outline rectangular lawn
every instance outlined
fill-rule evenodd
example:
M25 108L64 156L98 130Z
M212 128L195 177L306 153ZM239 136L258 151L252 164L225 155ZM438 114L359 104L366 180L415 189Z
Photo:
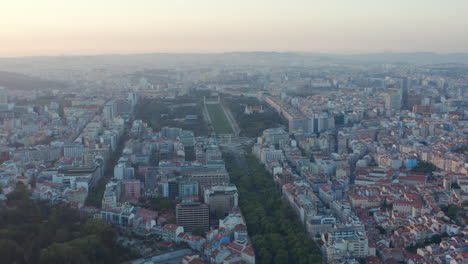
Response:
M216 134L228 134L233 133L233 131L227 118L220 104L207 104L206 107L211 119L212 124Z

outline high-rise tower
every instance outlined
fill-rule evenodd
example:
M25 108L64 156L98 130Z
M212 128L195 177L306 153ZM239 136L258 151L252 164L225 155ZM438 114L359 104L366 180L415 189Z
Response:
M410 87L410 80L406 77L402 79L400 87L401 101L401 105L402 109L407 109L409 108L408 101L408 94Z

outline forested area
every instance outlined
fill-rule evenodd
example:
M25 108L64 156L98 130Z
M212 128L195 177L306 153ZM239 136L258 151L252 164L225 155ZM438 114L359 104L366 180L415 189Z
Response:
M195 97L180 97L180 98L170 101L159 99L150 99L146 98L141 100L136 107L136 119L140 119L147 123L157 132L161 130L161 128L166 126L171 127L178 127L186 130L190 130L194 132L196 136L206 136L210 132L206 124L204 124L202 111L203 103ZM186 123L174 120L177 118L183 118L187 115L198 115L197 123ZM196 102L196 106L187 106L173 107L178 104L192 104Z
M255 137L260 136L263 130L270 128L277 127L282 125L287 127L287 121L282 117L273 109L264 103L259 101L255 98L251 97L240 96L236 97L229 96L224 98L225 104L231 111L238 124L241 131L240 136ZM255 113L248 115L244 114L245 106L252 106L255 105L263 105L264 113Z
M262 264L268 264L272 263L277 264L297 263L304 264L321 263L321 258L319 246L313 240L306 236L303 226L294 212L287 202L281 199L281 194L276 188L272 178L268 173L260 162L251 154L246 155L246 161L249 172L247 175L242 168L237 165L235 158L232 154L225 154L224 158L232 181L237 186L239 193L239 203L242 211L247 223L249 235L252 239L258 262Z
M7 195L8 200L7 207L0 211L0 263L7 263L78 263L117 263L137 257L128 249L120 246L116 243L117 231L112 227L100 219L89 218L76 209L71 208L65 204L48 205L46 201L30 199L30 193L24 185L18 184L15 191Z

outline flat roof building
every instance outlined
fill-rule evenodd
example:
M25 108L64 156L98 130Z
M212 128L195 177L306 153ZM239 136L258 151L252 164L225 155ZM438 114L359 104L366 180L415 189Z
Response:
M176 205L176 219L177 225L183 226L185 231L189 232L193 232L193 230L197 228L201 228L205 232L209 230L209 207L207 204L196 202L183 202Z

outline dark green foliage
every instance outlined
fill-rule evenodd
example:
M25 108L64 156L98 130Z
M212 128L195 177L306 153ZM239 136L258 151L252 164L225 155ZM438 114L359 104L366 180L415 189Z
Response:
M22 258L23 253L23 249L14 241L9 239L0 239L0 255L4 263L20 263L18 260Z
M386 234L386 230L381 226L376 226L376 229L379 230L380 234L385 235Z
M159 196L157 197L152 197L148 198L144 196L140 197L139 201L142 207L155 211L161 211L165 213L169 212L172 213L174 212L174 209L179 201L175 200L171 200L170 198L166 197Z
M423 161L419 160L418 163L419 164L415 167L411 169L413 170L411 171L418 172L433 174L431 173L437 170L437 167L433 164L430 162Z
M88 206L94 206L98 208L102 207L102 200L104 193L106 185L106 180L102 177L95 186L93 186L89 193L85 203Z
M99 179L99 180L90 190L87 198L85 202L85 206L93 206L101 209L102 203L102 198L103 198L107 181L113 177L114 167L117 163L121 155L126 142L128 138L126 132L120 139L116 151L113 152L107 164L106 169L104 173L104 178Z
M453 204L449 205L444 205L440 206L441 209L445 214L449 218L456 223L461 226L465 226L468 222L468 216L463 208ZM462 204L463 207L467 206L468 202L464 201Z
M442 240L441 236L436 234L429 239L423 242L418 243L414 245L406 247L406 251L407 250L412 253L416 253L418 248L422 248L432 244L439 244Z
M445 214L448 217L452 220L456 222L457 222L457 218L458 212L462 209L456 205L452 204L448 205L441 205L440 208Z
M46 201L30 200L27 188L21 184L18 184L16 190L8 196L8 207L0 212L0 249L1 263L114 263L128 260L128 249L124 249L116 245L116 230L100 219L90 219L75 209L69 207L65 204L48 205Z
M277 127L282 125L287 127L287 121L282 117L273 109L266 104L259 101L256 98L240 96L241 97L228 97L224 98L225 104L230 109L238 124L241 131L241 136L254 137L260 136L263 130L270 128ZM248 115L244 114L245 106L251 106L254 105L262 105L265 112L263 113L255 113Z
M203 228L199 227L195 227L192 232L192 234L196 236L200 236L204 237L205 236L205 232L204 232Z
M136 108L136 119L140 119L148 124L155 131L160 131L162 127L168 126L169 127L179 127L185 130L191 130L198 136L205 136L209 134L209 130L203 121L202 115L203 101L196 96L191 97L179 97L173 100L151 99L143 99L138 104ZM183 118L187 115L198 115L199 119L197 124L186 124L186 123L173 120L175 118ZM170 107L179 104L185 104L188 103L196 103L196 106L186 107Z
M280 264L288 264L288 253L287 251L283 249L279 249L277 253L275 255L275 263Z
M253 155L246 155L246 161L248 169L248 173L244 172L241 167L237 165L235 157L231 154L225 154L225 159L231 179L238 187L240 200L240 206L247 222L248 231L252 239L258 262L262 264L277 263L321 263L320 249L317 244L306 235L302 224L287 202L281 199L281 194L276 188L272 178L264 168Z
M380 208L382 211L391 210L393 209L393 204L388 202L387 199L384 199L384 200Z

